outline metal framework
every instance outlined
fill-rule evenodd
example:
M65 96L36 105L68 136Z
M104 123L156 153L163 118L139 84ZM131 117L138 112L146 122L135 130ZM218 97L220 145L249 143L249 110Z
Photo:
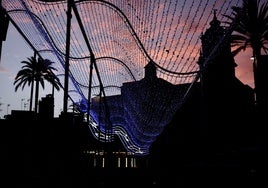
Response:
M173 0L148 0L144 1L138 0L71 0L67 1L59 0L2 0L2 6L6 11L12 23L35 52L41 57L55 62L56 73L64 87L64 111L67 111L67 97L71 99L81 112L86 114L90 129L95 137L101 141L109 142L113 140L113 135L118 135L127 150L137 155L144 155L148 154L150 146L170 121L185 99L191 89L192 84L199 80L199 68L197 63L200 53L201 45L200 36L205 29L209 27L209 23L213 16L213 11L217 9L217 17L223 22L226 18L222 15L231 14L231 6L239 6L240 0L226 0L222 1L208 0L201 1L187 0L183 1ZM155 65L158 81L153 83L144 79L145 74L144 68L150 61Z

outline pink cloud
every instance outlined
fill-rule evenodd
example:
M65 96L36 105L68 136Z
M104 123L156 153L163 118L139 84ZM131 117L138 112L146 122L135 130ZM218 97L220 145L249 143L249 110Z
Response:
M0 65L0 73L8 73L9 71L7 68L3 67Z

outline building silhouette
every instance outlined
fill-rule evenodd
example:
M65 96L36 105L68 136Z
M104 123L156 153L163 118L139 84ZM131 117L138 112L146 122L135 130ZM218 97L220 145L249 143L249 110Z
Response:
M45 96L47 97L42 97L40 102L39 100L39 115L43 118L47 118L52 119L54 116L54 98L52 94L48 94L48 95Z

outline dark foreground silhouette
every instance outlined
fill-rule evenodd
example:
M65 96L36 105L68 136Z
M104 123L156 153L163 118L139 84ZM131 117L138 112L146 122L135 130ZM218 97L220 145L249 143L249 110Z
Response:
M197 187L201 186L212 187L262 187L267 185L266 179L267 175L267 153L263 146L266 142L252 143L251 145L241 144L227 144L218 140L214 139L214 143L207 143L202 141L199 132L194 130L188 131L192 127L183 126L173 126L185 122L181 116L177 116L181 121L175 119L172 123L155 142L152 146L151 152L148 156L136 157L136 167L118 167L116 161L119 159L114 156L106 157L106 163L105 167L96 165L92 167L92 160L88 155L88 151L93 151L101 148L107 151L124 151L119 141L105 145L105 143L99 143L91 137L87 126L82 117L76 114L69 114L63 115L59 118L43 118L34 114L23 112L17 112L7 119L1 121L1 129L0 133L1 143L1 184L5 187L24 187L49 188L53 187L60 188L108 187L112 186L121 187L135 187L139 186L154 187ZM237 139L243 139L239 135ZM193 125L188 121L189 126Z

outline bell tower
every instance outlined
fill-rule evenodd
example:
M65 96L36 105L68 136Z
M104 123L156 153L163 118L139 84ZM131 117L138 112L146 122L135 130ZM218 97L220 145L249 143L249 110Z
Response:
M221 24L216 15L216 10L214 10L214 14L213 19L210 23L210 27L201 35L201 44L202 44L200 57L198 63L202 72L202 77L204 82L212 84L225 84L231 81L235 78L235 69L236 65L232 54L229 39L229 37L225 35L227 31L219 24Z
M234 102L236 98L234 96L237 91L236 89L237 79L235 76L235 69L236 65L232 54L228 35L226 36L227 30L220 25L221 24L216 15L216 11L214 11L214 15L209 28L202 34L201 39L202 46L201 47L201 53L198 62L201 73L200 77L201 89L201 104L202 108L201 117L202 125L201 131L204 138L205 145L208 145L212 143L221 143L224 139L224 134L228 129L226 125L233 124L232 120L235 113L235 104ZM222 122L219 124L225 125L225 127L218 126L218 122Z
M157 74L156 67L154 63L155 62L149 61L149 63L144 67L145 69L145 77L144 77L145 79L154 80L157 78Z

